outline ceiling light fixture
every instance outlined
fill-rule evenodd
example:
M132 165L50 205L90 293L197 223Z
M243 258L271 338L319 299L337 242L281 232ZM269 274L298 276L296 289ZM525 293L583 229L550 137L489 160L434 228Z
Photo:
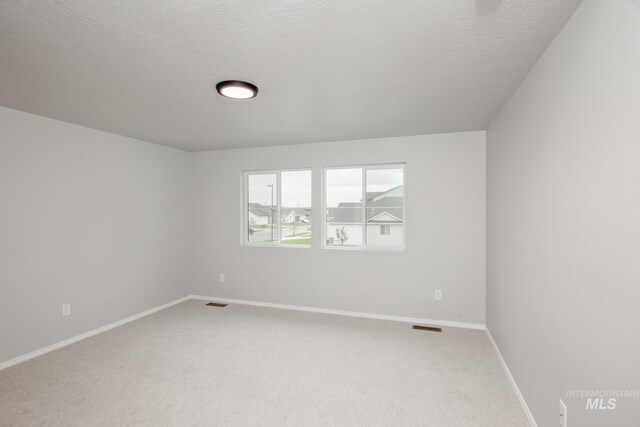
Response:
M239 100L251 99L257 96L258 88L254 85L247 82L235 80L229 80L220 82L216 85L216 89L219 94L227 98Z

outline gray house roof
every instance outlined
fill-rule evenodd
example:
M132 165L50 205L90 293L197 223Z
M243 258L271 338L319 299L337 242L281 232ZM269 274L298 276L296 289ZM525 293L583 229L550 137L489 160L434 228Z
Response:
M306 216L310 216L311 214L311 210L310 208L298 207L293 208L287 207L283 207L281 210L281 214L287 216L285 215L289 215L292 211L295 215Z
M257 203L249 203L248 208L249 212L259 217L269 217L273 213L275 216L276 209L274 206L273 208ZM311 216L311 209L309 208L295 207L297 208L287 208L283 207L281 210L281 214L286 216L293 211L296 215L305 216Z
M367 222L374 222L375 218L386 212L397 219L397 221L392 221L400 223L404 221L403 197L386 197L375 201L369 201L366 205ZM387 223L391 221L383 221Z
M398 224L403 223L403 212L402 207L398 209L393 209L375 210L367 209L367 224Z
M397 186L385 192L368 192L366 195L366 219L367 223L377 224L404 223L403 197L394 196L386 197L379 197L385 194L397 189L402 186ZM327 209L327 222L332 223L344 224L355 223L362 223L362 202L344 202L335 207ZM384 213L385 213L396 219L388 219Z
M332 208L328 208L326 218L327 222L332 223L346 224L351 223L362 223L362 214L361 203L357 203L358 206L352 206L346 207L341 203L338 207Z
M397 186L385 192L370 192L366 193L366 219L367 223L376 224L383 224L404 223L403 197L399 196L379 197L403 186ZM335 207L327 209L327 222L341 224L358 223L362 223L362 202L344 202ZM275 207L272 208L258 203L248 203L249 211L258 217L268 217L275 213ZM282 215L289 215L293 210L296 215L311 216L311 208L289 207L284 207L280 210Z
M259 217L268 217L273 214L275 214L275 208L272 209L271 207L265 206L258 203L250 203L248 204L249 212Z
M366 194L366 198L367 202L369 202L373 199L385 194L394 192L394 190L400 189L400 193L403 194L403 188L402 184L397 186L383 192L367 192ZM385 196L385 198L392 197L394 196Z

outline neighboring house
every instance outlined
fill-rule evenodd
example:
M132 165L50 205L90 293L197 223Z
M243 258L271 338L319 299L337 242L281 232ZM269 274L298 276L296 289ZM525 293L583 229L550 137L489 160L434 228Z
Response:
M272 209L266 206L256 203L249 203L248 215L249 217L249 224L256 225L269 225L271 222Z
M282 208L281 212L282 214L282 224L299 223L306 223L310 222L310 216L311 212L309 208Z
M248 211L249 219L249 224L260 225L267 225L271 223L271 215L276 213L274 208L273 210L268 206L257 203L250 203ZM282 224L285 224L310 222L310 218L311 212L310 208L282 208L281 212L282 214Z
M390 246L402 246L404 239L404 231L403 186L397 186L385 192L370 192L366 194L365 212L366 234L367 245ZM344 227L349 239L343 245L362 245L363 207L361 202L346 202L340 204L336 207L327 209L327 245L339 245L336 235L336 231Z

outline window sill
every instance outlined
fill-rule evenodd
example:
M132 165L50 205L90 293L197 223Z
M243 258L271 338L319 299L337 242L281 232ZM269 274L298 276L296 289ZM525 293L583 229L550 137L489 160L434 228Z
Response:
M344 251L352 251L375 252L406 252L406 247L375 247L371 246L367 247L359 247L337 246L328 246L324 245L326 246L322 246L322 249Z
M271 248L282 248L303 249L310 249L313 247L310 245L286 245L278 244L280 245L268 244L248 243L244 243L240 245L246 247Z

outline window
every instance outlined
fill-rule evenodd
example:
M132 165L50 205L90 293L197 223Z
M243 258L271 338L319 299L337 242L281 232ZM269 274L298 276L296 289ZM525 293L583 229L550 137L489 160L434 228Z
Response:
M305 247L311 245L311 170L289 170L285 171L245 172L245 208L243 224L243 243L252 245Z
M328 168L324 170L324 234L325 247L368 248L381 248L402 249L405 245L405 228L404 165L383 165L358 167Z

